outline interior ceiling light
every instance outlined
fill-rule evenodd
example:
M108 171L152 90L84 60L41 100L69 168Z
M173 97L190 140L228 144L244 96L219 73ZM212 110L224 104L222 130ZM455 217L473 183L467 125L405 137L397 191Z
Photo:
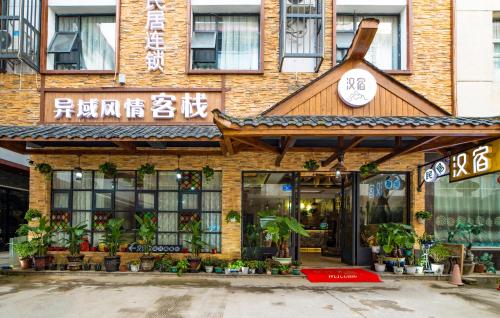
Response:
M77 181L81 181L83 177L83 172L80 166L81 166L80 163L81 155L78 155L78 166L74 168L75 172L75 180Z
M335 177L337 180L341 179L342 175L346 170L344 163L344 153L339 153L338 158L338 163L331 169L335 171Z

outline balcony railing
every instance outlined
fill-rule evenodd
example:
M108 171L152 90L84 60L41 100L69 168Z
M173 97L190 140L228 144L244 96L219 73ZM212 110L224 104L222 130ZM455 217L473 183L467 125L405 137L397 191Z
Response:
M287 72L317 72L323 60L323 45L324 29L323 25L324 17L324 8L322 0L281 0L281 23L280 46L280 58L281 56L280 70Z
M20 61L25 63L39 72L40 32L41 0L1 0L0 5L0 67L8 63L15 63L15 61Z

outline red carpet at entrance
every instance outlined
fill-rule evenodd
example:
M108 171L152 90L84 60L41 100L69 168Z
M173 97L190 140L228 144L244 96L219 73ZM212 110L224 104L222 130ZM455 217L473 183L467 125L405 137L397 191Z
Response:
M313 283L322 283L326 282L341 283L364 282L383 282L378 275L372 272L363 269L347 268L325 268L323 269L302 269L301 272L306 275L308 280Z

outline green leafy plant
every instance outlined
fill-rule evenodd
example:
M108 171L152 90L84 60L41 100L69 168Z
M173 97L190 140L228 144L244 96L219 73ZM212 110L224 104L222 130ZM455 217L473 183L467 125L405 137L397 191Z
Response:
M422 219L424 220L433 218L432 217L432 213L427 211L418 211L417 213L416 211L415 217L418 219Z
M190 240L186 240L184 241L190 245L190 252L195 258L199 258L199 255L204 247L208 245L207 243L202 240L202 234L201 221L192 221L187 224L187 231L191 234L191 238Z
M378 166L374 163L370 163L363 165L359 168L361 176L364 178L369 177L367 176L373 175L379 173L379 171Z
M156 234L157 230L157 226L154 220L154 214L150 213L145 213L141 219L138 215L134 215L134 216L139 225L139 230L138 228L137 234L141 239L144 247L144 251L146 255L150 255L153 244Z
M397 253L396 257L400 257L401 255L400 249L402 248L411 249L415 243L416 239L416 234L414 230L411 226L403 224L397 223L385 223L383 224L379 224L376 235L376 239L378 243L381 247L385 254L388 254L396 252Z
M213 177L215 172L213 168L212 168L208 165L207 165L202 168L203 175L205 176L206 181L208 181L212 180Z
M138 266L140 265L140 260L130 260L132 261L128 262L129 265Z
M431 247L429 251L429 255L435 263L439 264L443 264L452 254L450 250L447 247L440 243L438 243Z
M495 264L493 261L493 255L490 253L484 253L478 258L478 262L479 262L485 265L486 269L486 272L496 274L496 269Z
M417 266L425 267L426 265L427 260L425 256L425 255L422 254L418 259L417 262Z
M257 269L259 265L257 260L250 260L246 262L246 265L251 269Z
M245 262L242 260L235 260L233 261L227 266L231 269L239 270L240 268L245 266Z
M181 274L187 271L189 267L189 263L187 259L183 258L184 259L179 260L176 265L177 271L178 269L177 274L179 276L183 275Z
M457 222L453 229L448 230L448 242L453 242L458 234L460 236L467 242L467 247L468 249L472 248L473 241L472 238L473 235L479 235L482 231L485 225L481 224L473 224L469 222Z
M269 258L264 261L265 267L265 268L267 271L271 271L274 267L276 269L280 267L281 265L281 263L280 262L270 258Z
M17 234L23 236L27 236L31 233L32 237L31 241L36 251L36 256L46 256L48 248L52 242L52 237L54 233L54 228L50 224L50 222L47 217L43 216L39 218L39 219L36 225L25 224L21 224L17 231Z
M116 256L119 249L120 244L123 243L123 227L124 219L110 219L106 224L104 237L100 241L107 245L109 256L112 257Z
M260 218L264 218L275 217L277 216L277 210L275 209L265 208L267 209L262 210L257 213Z
M287 216L277 216L275 219L271 220L265 224L264 230L266 234L270 236L272 241L276 244L278 248L277 257L284 258L288 258L290 254L289 251L288 241L292 233L307 237L309 236L308 232L305 230L303 225L298 222L295 218Z
M218 263L218 258L209 256L209 257L204 258L202 261L202 265L205 266L216 266Z
M22 241L24 242L14 243L13 246L14 250L17 255L20 259L26 259L32 257L36 252L36 248L31 241Z
M146 163L140 166L137 171L138 176L141 180L145 175L150 175L154 174L155 170L155 166L154 164Z
M117 165L111 162L105 162L99 166L99 171L104 174L105 177L108 178L114 178L117 174Z
M291 266L292 264L292 267L296 268L300 268L302 264L301 263L301 262L297 260L293 260L295 261L292 261Z
M83 238L88 232L85 224L81 224L75 226L65 225L64 232L68 235L63 240L66 246L69 250L71 256L76 256L80 254L80 245L83 241Z
M30 208L26 213L24 219L27 221L32 221L36 219L39 219L42 215L42 214L39 210Z
M39 172L44 175L47 179L50 179L52 175L53 169L51 165L47 163L36 163L35 166L35 170Z
M427 244L434 242L434 236L429 234L425 232L418 238L418 241L420 245Z
M309 160L304 162L303 166L306 170L311 171L316 171L320 167L317 161L313 159L311 159Z
M227 223L231 222L235 222L240 223L241 217L240 213L234 210L230 210L226 216L225 220L226 220Z

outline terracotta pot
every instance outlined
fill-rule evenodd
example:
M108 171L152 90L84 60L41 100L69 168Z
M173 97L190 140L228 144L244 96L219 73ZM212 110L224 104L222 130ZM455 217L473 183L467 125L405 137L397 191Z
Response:
M151 271L154 269L155 257L153 256L144 255L139 259L141 260L140 267L142 271L147 271L145 272Z
M35 262L35 270L40 271L45 269L47 265L47 256L34 256Z
M106 271L107 272L112 272L119 271L120 263L120 256L107 256L105 257L104 258L104 263Z
M32 258L30 257L26 258L24 258L19 260L20 262L21 269L24 270L31 268L32 260Z
M474 266L474 272L477 273L484 273L486 270L486 266L483 264L479 263Z

